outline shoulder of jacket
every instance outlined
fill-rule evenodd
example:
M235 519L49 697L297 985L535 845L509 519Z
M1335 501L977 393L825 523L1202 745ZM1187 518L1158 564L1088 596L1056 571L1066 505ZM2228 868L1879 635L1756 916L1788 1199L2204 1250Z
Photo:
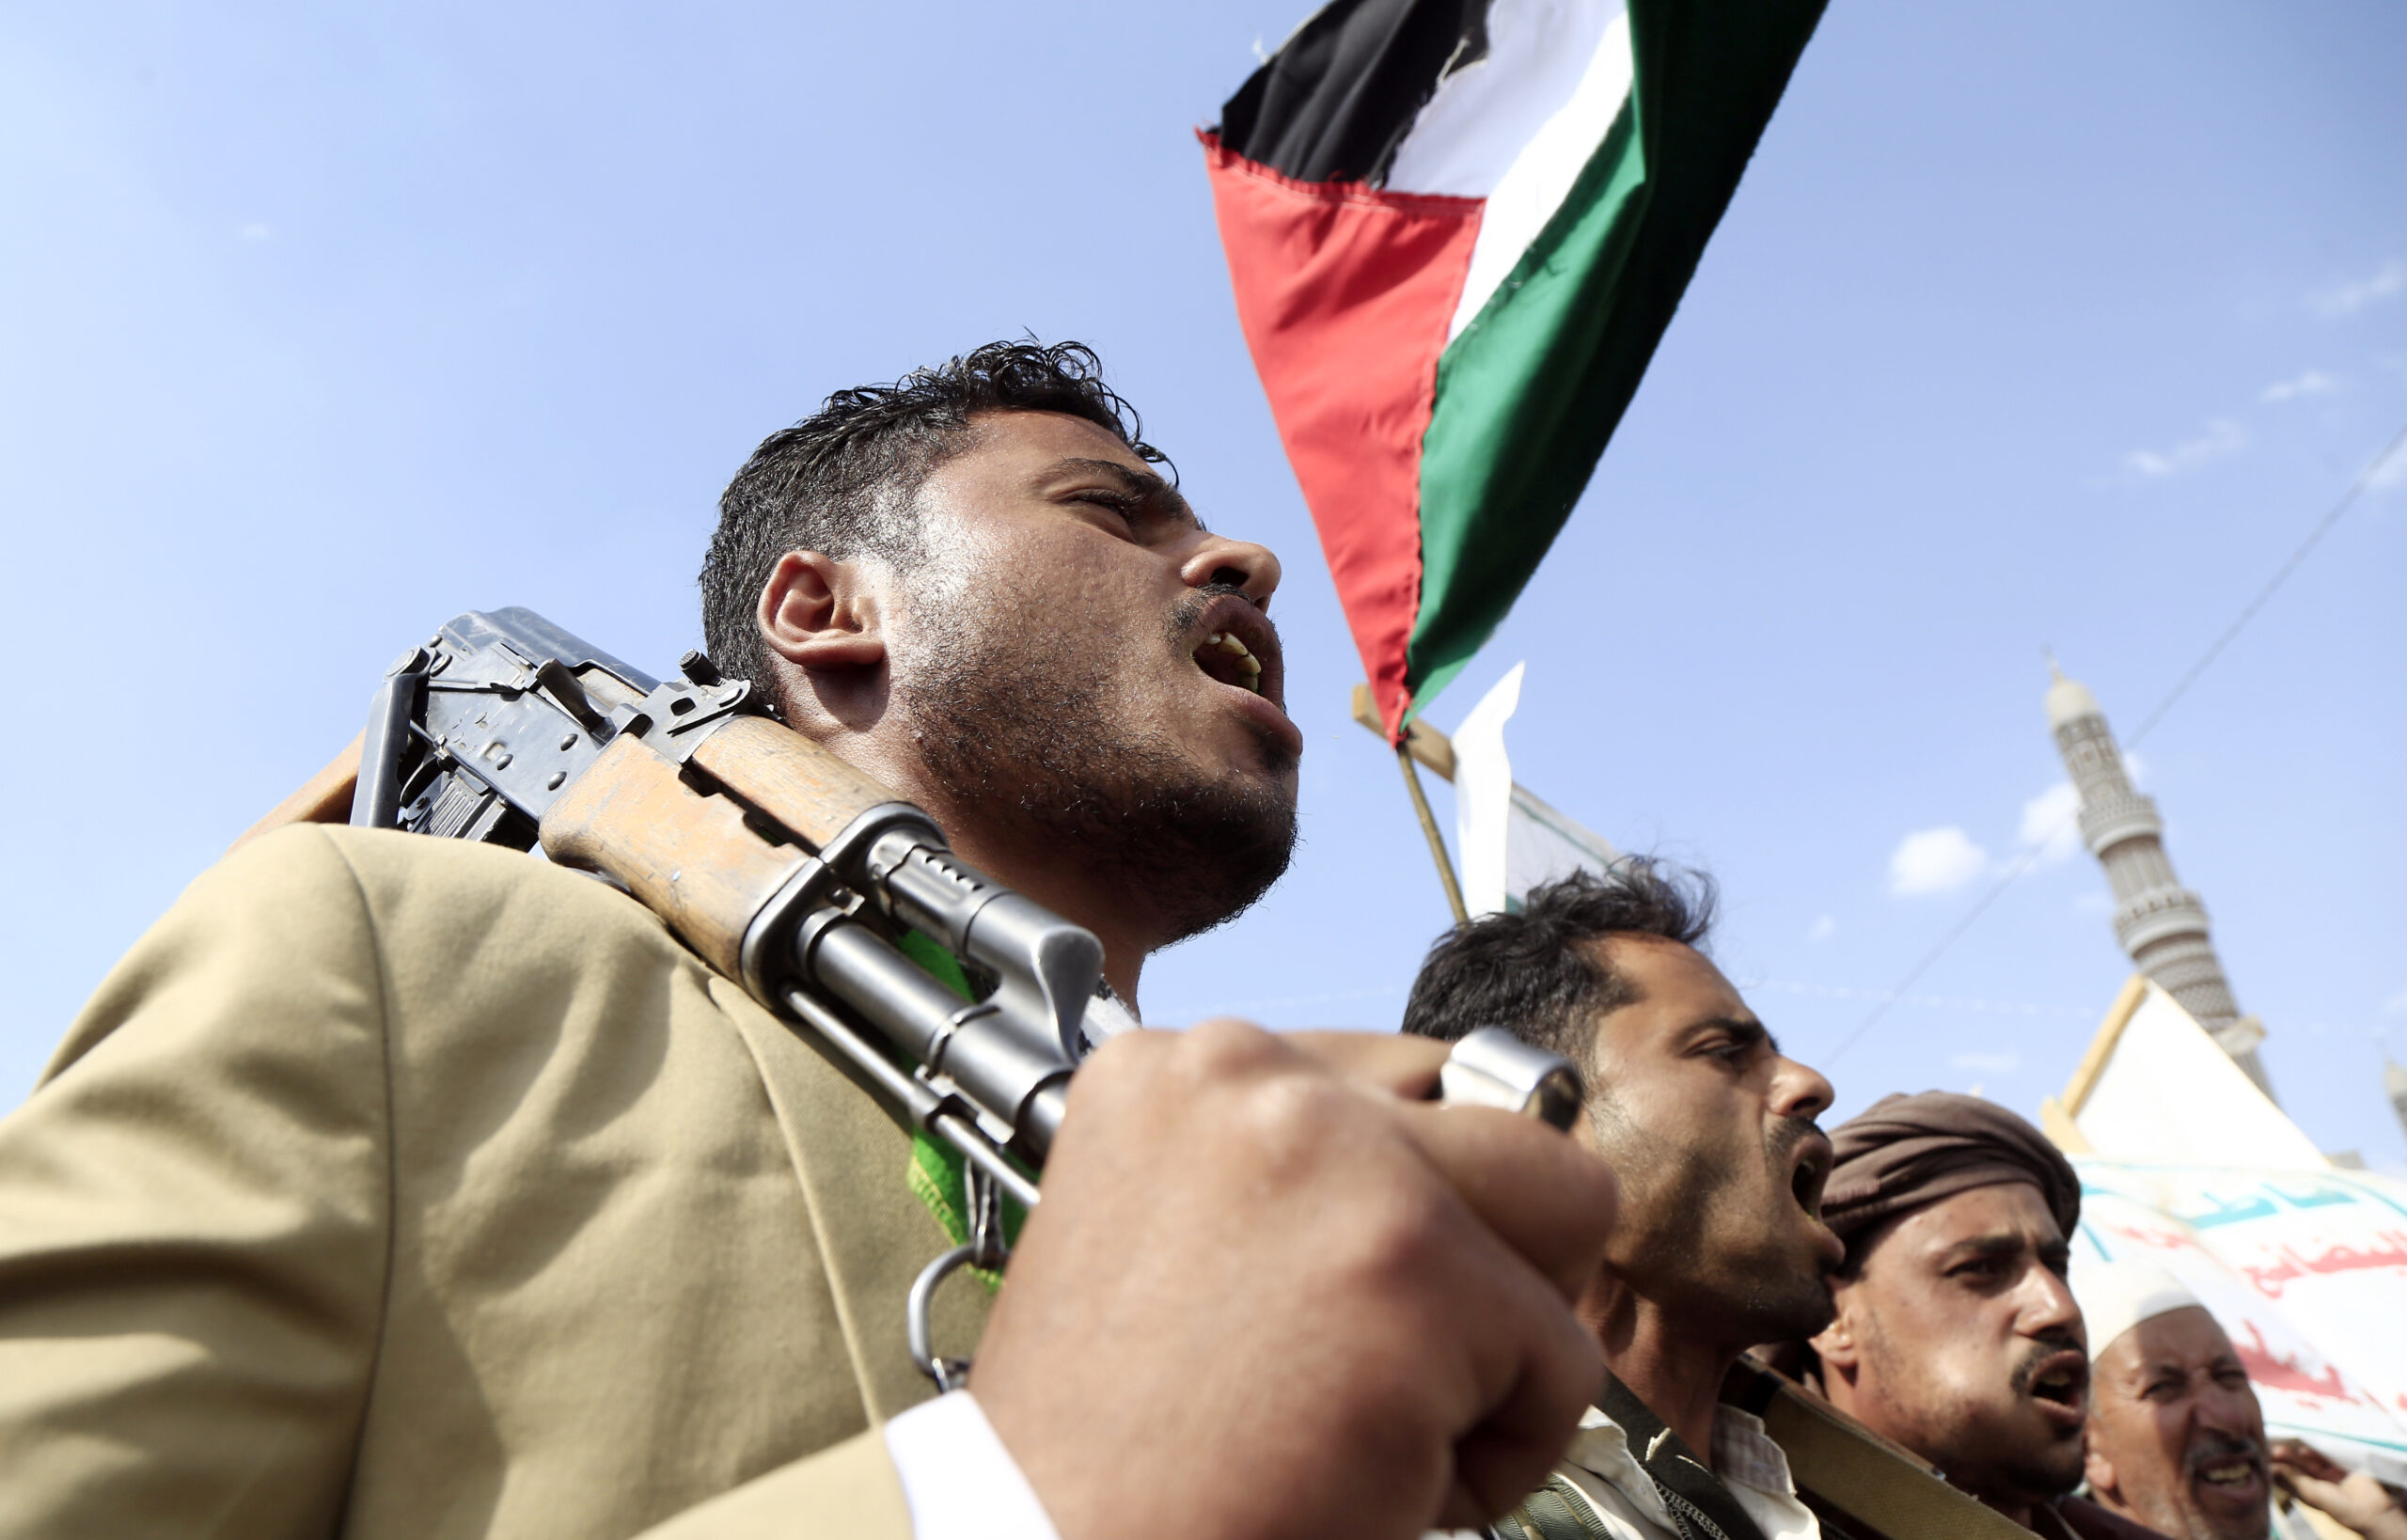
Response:
M692 958L650 909L606 882L524 852L469 841L339 825L304 825L276 831L246 844L201 879L226 897L257 905L335 901L356 904L381 946L414 936L455 945L480 935L590 954L623 947Z
M534 854L470 841L442 839L393 830L361 829L341 825L316 825L312 830L364 883L386 879L445 884L466 893L529 894L593 912L597 919L606 915L658 923L648 909L618 888L588 873L561 866ZM285 830L269 839L282 840Z

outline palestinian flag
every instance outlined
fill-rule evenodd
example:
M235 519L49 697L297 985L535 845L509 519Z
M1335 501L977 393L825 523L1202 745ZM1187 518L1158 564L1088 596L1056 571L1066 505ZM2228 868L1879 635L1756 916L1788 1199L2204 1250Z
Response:
M1502 618L1563 525L1635 389L1823 7L1819 0L1330 0L1226 102L1219 126L1202 134L1242 327L1327 554L1390 738L1467 663Z

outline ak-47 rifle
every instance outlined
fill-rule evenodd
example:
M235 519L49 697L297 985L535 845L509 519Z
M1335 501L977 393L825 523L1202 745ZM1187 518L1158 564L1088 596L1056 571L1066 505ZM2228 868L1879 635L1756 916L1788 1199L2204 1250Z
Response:
M704 960L896 1103L913 1125L956 1148L969 1164L976 1238L934 1262L912 1291L913 1350L922 1368L949 1389L967 1364L935 1359L925 1341L927 1296L954 1266L1001 1263L998 1189L1035 1206L1034 1180L1062 1120L1068 1079L1087 1051L1139 1023L1103 982L1097 938L957 858L933 818L828 750L780 724L747 681L726 678L700 652L685 653L677 678L659 682L522 607L463 614L393 663L374 698L357 755L349 823L533 849L615 884L654 911ZM1578 1076L1567 1061L1489 1029L1461 1041L1441 1075L1445 1099L1529 1112L1566 1128L1581 1101ZM338 816L350 752L262 824ZM897 946L905 931L931 940L955 958L979 998L967 1001Z

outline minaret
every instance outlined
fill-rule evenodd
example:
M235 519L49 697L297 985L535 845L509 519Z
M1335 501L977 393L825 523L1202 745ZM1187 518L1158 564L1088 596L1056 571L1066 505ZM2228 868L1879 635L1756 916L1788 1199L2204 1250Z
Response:
M2053 682L2044 699L2050 726L2082 803L2078 824L2086 842L2106 870L2116 903L2113 926L2137 967L2171 994L2270 1097L2273 1091L2255 1050L2265 1033L2257 1017L2240 1015L2209 933L2208 916L2197 894L2180 886L2162 841L2162 824L2153 800L2133 791L2116 744L2093 696L2084 686L2065 677L2050 658Z
M2385 1056L2383 1077L2383 1089L2400 1123L2403 1131L2407 1131L2407 1070Z

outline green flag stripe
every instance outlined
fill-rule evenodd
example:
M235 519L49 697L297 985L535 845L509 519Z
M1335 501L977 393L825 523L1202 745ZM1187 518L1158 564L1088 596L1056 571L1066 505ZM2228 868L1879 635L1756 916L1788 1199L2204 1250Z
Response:
M1433 417L1424 435L1421 490L1423 559L1422 602L1407 656L1416 712L1458 673L1501 621L1577 502L1609 434L1650 358L1660 329L1615 314L1618 284L1641 229L1648 192L1632 93L1555 214L1475 319L1440 356Z
M1550 219L1478 316L1439 357L1433 418L1424 439L1420 511L1424 571L1407 671L1417 713L1461 669L1500 622L1570 512L1628 402L1820 15L1823 0L1630 0L1633 83L1621 113Z

